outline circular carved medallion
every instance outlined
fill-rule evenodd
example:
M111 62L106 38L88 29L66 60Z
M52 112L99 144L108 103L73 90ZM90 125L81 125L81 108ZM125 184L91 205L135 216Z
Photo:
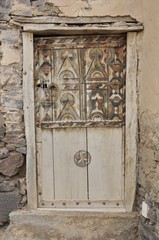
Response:
M77 152L74 156L74 161L76 165L80 167L84 167L90 164L91 160L91 156L89 152L84 150L81 150Z

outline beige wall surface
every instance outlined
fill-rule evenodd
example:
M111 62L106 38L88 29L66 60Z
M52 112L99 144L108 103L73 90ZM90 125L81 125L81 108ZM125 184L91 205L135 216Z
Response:
M139 206L144 199L146 201L150 208L148 212L148 217L150 220L150 224L146 225L141 223L141 233L144 239L158 239L158 235L156 235L157 231L159 233L159 213L158 203L159 201L159 1L157 0L149 1L151 0L143 0L143 16L144 30L142 34L143 35L140 43L141 49L141 61L139 67L139 118L140 134L139 155L139 165L138 188L138 194ZM154 225L153 231L150 225Z
M141 74L139 78L139 112L140 134L140 138L141 142L140 147L140 161L139 182L146 190L148 195L154 199L155 202L159 197L159 137L159 4L157 0L149 1L150 0L145 0L143 4L144 22L143 41L141 41L142 50L141 51L142 62L140 66L140 70Z
M119 16L130 15L137 20L142 22L143 18L142 9L142 0L91 0L60 0L62 1L56 0L49 0L48 2L54 3L54 4L60 8L64 15L73 17L80 16Z
M159 87L159 2L158 0L148 1L150 0L145 0L144 2L143 0L144 18L144 24L143 45L143 64L142 68L143 76L142 81L140 84L140 103L142 111L149 110L150 110L154 113L155 113L159 112L159 93L158 95Z

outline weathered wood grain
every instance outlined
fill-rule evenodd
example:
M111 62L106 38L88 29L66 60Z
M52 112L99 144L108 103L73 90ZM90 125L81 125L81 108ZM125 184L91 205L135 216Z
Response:
M127 75L126 84L126 127L125 132L126 130L126 135L125 141L126 139L125 156L125 205L126 209L128 212L132 211L133 206L135 198L136 186L136 179L137 171L136 173L137 153L137 81L137 53L136 40L137 34L135 33L128 33L127 38L127 68L126 77Z
M70 26L72 27L64 26L58 26L55 24L24 24L23 27L24 31L30 32L48 34L46 33L56 34L58 31L58 33L63 35L74 34L87 34L92 33L90 34L111 33L121 33L126 32L139 31L143 30L143 26L139 25L129 26L125 25L121 26L120 25L118 26L104 25L106 26L101 25L97 26L84 26L78 27Z
M124 148L122 140L122 128L115 129L113 128L107 128L103 129L99 128L98 129L90 128L88 130L88 151L92 158L91 162L88 166L89 186L89 198L92 200L123 200L123 189L122 185L124 184L124 176L122 175L123 169L123 159L124 161L123 150Z
M121 16L113 17L75 17L59 17L43 16L35 17L29 18L31 17L12 16L12 19L20 23L33 23L40 24L44 23L46 24L57 23L74 24L81 25L79 24L98 23L108 23L121 22L121 21L130 23L134 23L137 21L129 16L119 17Z
M74 155L80 150L86 150L86 133L85 129L68 129L70 128L63 130L58 130L54 129L54 135L53 133L54 141L54 165L55 173L54 171L55 179L55 199L65 199L63 200L70 199L87 199L87 168L78 167L75 163L74 160Z
M27 146L27 170L26 174L27 180L27 191L28 203L28 207L33 209L37 207L37 199L36 166L36 157L35 136L35 127L34 122L35 124L34 111L34 96L33 69L33 34L31 33L23 33L23 88L24 108L24 112L25 130Z
M52 130L48 130L46 129L42 131L41 139L42 137L41 152L41 162L40 166L41 182L41 195L42 200L45 200L52 201L52 199L54 199L55 192L54 187L55 183L54 182L54 166L53 139L53 134Z

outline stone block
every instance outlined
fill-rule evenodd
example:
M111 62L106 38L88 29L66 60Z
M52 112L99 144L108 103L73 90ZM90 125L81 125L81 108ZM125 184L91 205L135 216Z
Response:
M4 42L6 42L10 44L14 44L20 42L20 30L18 29L6 29L8 30L3 30L1 33L1 40Z
M52 3L47 3L44 5L40 5L36 7L33 8L33 15L36 16L59 16L57 15L61 13L61 12L59 8Z
M20 167L23 165L24 159L23 155L20 153L16 153L12 155L7 158L1 160L0 163L0 173L1 173L6 176L10 176L9 177L13 176L18 173Z
M26 16L32 16L32 11L31 7L30 0L14 0L14 2L13 6L11 10L11 14L13 15Z
M0 139L2 139L5 135L6 131L4 123L5 123L4 120L4 118L2 114L0 114Z
M0 140L0 148L3 147L1 148L5 147L5 143L1 141L1 138Z
M5 158L9 157L10 153L9 152L6 148L0 148L0 160Z
M14 210L15 210L20 207L20 202L22 197L21 196L18 192L15 191L13 192L0 193L0 222L5 222L9 220L9 213L13 211Z
M0 192L10 192L14 190L15 188L15 183L14 183L11 181L5 181L1 183L0 184Z
M156 232L155 234L155 230L154 226L151 225L146 222L146 223L142 220L144 219L140 219L139 228L140 238L138 239L143 240L158 240L159 238L159 236Z
M25 146L26 144L26 142L24 138L21 138L17 140L13 143L20 145L18 146Z
M9 8L11 4L11 0L1 0L0 3L0 7Z
M14 151L16 149L14 145L10 144L9 144L5 147L10 151Z
M8 44L2 43L2 52L3 56L1 61L1 65L5 66L8 65L15 63L20 63L21 61L21 50L14 48L10 45Z
M5 113L5 117L7 120L7 122L13 122L13 118L14 120L14 122L21 123L24 121L23 118L23 116L21 110L18 109L14 110L16 109L12 110L11 112L7 112Z
M4 106L6 107L18 109L22 109L23 107L23 101L21 100L9 97L3 97L2 100Z
M111 213L93 212L59 211L19 211L11 213L10 216L11 223L6 233L5 240L45 240L43 239L51 240L55 240L59 239L64 240L138 240L138 235L137 228L138 218L136 213Z
M159 151L154 151L154 160L157 162L159 162Z
M27 196L26 195L22 197L21 203L24 207L27 203Z
M30 0L16 0L16 5L18 3L27 5L28 6L32 5L30 4Z
M9 68L6 64L6 66L1 66L1 82L0 80L1 88L2 88L8 84L8 82L13 78L14 80L15 76L13 67L9 66Z
M20 153L26 154L27 152L27 148L26 147L22 147L20 148L16 148L16 151Z
M15 129L14 131L7 131L6 135L3 139L3 142L7 143L11 143L11 147L19 147L21 145L17 145L15 146L14 142L18 139L21 139L19 138L24 137L24 132L20 131ZM15 124L14 125L15 127ZM13 145L14 143L14 146Z
M0 224L0 240L4 240L4 236L6 228L6 224L5 226L1 226Z
M148 214L148 218L150 221L151 225L156 225L157 223L157 213L155 207L153 207L149 209Z
M16 148L20 151L18 152L22 152L22 151L26 153L26 146L25 148L26 144L25 139L22 138L17 140L16 142L16 136L13 136L15 137L9 135L8 137L8 135L2 140L7 143L7 142L11 144L8 144L6 148L10 150L15 150Z
M37 1L32 1L32 6L37 6L37 7L42 5L46 3L46 0L35 0Z
M7 15L4 13L0 13L0 21L9 21L10 19L9 15ZM0 9L2 12L3 10Z
M18 183L19 187L18 186L19 190L19 191L21 195L25 196L26 194L26 179L24 178L20 179L19 180L19 185Z
M15 65L5 65L0 67L1 69L1 80L0 82L1 88L6 89L8 92L8 87L12 88L11 87L11 85L15 88L10 90L18 91L16 90L20 89L19 90L23 87L21 86L22 78L22 71L21 64L17 64ZM17 88L18 87L20 88Z

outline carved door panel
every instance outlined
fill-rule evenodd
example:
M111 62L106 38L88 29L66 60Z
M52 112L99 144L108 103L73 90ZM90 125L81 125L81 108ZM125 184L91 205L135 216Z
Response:
M37 168L38 176L37 180L38 188L38 203L39 207L97 207L101 208L107 206L116 207L122 205L124 189L124 126L125 86L126 39L124 35L118 35L110 36L102 35L100 36L88 36L36 38L34 44L35 54L35 99L37 158Z

